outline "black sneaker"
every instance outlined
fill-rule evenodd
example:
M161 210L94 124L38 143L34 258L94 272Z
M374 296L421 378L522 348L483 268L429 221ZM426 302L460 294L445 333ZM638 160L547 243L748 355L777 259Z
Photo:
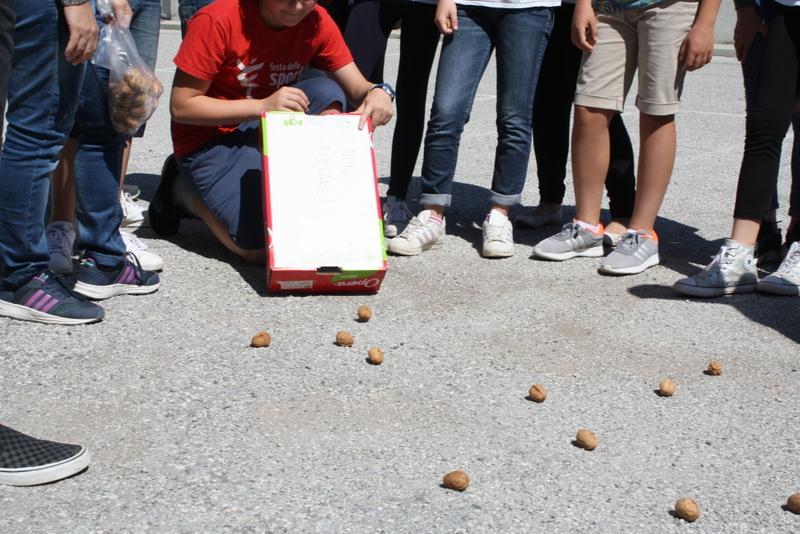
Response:
M34 276L25 284L15 291L0 291L0 315L14 318L48 324L70 325L91 323L103 320L104 312L101 307L72 292L62 277L47 269Z
M84 446L40 440L16 431L0 424L0 484L16 486L29 486L54 482L71 476L85 469L91 461L91 454Z
M123 294L147 294L155 292L159 287L159 278L157 273L143 270L133 254L127 253L123 262L115 268L109 269L102 267L91 257L87 256L82 260L78 274L78 280L75 286L75 291L92 299L100 300Z
M158 236L167 237L177 234L181 218L196 218L174 202L172 193L175 181L179 177L180 173L177 162L172 154L163 163L159 184L148 208L148 217L152 229Z
M786 256L793 243L800 241L800 224L796 224L787 229L785 241L783 245L783 256Z
M782 240L781 231L776 222L762 222L757 238L755 257L759 263L776 263L781 261L782 257Z

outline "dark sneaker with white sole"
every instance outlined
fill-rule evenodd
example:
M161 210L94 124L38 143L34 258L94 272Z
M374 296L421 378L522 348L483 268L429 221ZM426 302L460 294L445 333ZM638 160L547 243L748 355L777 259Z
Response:
M94 258L86 257L82 260L78 274L78 280L75 286L75 291L91 299L100 300L119 295L130 294L147 294L155 292L159 287L159 277L157 273L143 270L134 255L127 253L125 259L116 268L108 269L97 264Z
M16 486L28 486L51 483L74 475L87 468L91 460L91 453L84 446L40 440L0 424L0 484Z
M88 301L82 296L71 291L63 278L47 268L32 278L25 284L14 291L0 291L0 316L48 324L73 325L97 322L104 318L104 310L98 305Z

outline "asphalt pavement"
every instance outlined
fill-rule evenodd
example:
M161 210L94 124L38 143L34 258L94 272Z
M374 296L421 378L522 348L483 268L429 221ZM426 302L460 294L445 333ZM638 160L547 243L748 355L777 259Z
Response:
M559 264L528 259L533 245L556 229L516 231L517 254L509 260L484 260L478 254L481 221L487 208L496 137L494 64L487 70L462 140L453 208L448 213L444 247L415 258L392 258L383 288L373 296L272 296L266 293L264 268L243 264L222 249L198 222L183 223L181 235L165 241L144 228L137 234L166 260L161 289L153 295L105 300L107 319L98 325L60 328L0 319L0 422L37 436L84 443L95 457L89 471L57 484L33 488L0 487L0 532L188 532L192 531L349 532L798 532L800 517L781 509L788 495L799 490L800 300L756 294L709 300L687 300L671 291L673 281L706 265L729 231L744 132L741 68L734 58L716 57L710 65L688 76L678 126L678 156L672 184L659 219L663 264L635 277L600 277L595 259L579 259ZM171 150L166 96L142 139L135 142L127 180L142 187L144 201L152 196L163 160ZM161 32L158 73L169 91L179 31ZM382 192L386 189L392 133L391 125L374 134ZM680 496L694 497L703 512L691 525L669 514ZM463 494L439 487L443 474L456 468L468 471L472 483ZM579 427L592 429L600 440L590 453L571 445ZM783 214L788 197L790 133L786 141L779 188ZM540 405L524 399L532 383L545 384L550 396ZM537 203L536 168L532 161L523 202ZM674 397L660 398L653 391L666 376L679 383ZM392 39L387 56L387 80L395 79L399 42ZM269 349L250 349L250 337L264 329L273 336ZM334 346L334 335L345 328L355 335L352 349ZM382 366L368 365L364 359L373 345L386 350ZM638 120L630 99L624 117L635 143ZM711 358L724 362L725 372L716 378L702 373ZM370 323L355 322L357 306L367 303L375 313ZM568 186L568 216L575 201ZM415 200L420 190L416 178L411 193Z

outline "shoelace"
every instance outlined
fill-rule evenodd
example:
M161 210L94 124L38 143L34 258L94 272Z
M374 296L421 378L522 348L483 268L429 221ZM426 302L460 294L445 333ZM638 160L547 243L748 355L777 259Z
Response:
M511 239L511 238L508 226L504 224L499 224L495 225L486 225L486 235L488 241L505 241Z
M800 267L800 243L794 242L790 248L785 259L781 264L778 270L778 274L786 274Z
M580 231L580 227L577 223L569 222L563 225L561 229L557 235L565 236L569 236L576 239Z
M143 273L144 269L142 268L138 258L131 252L126 251L125 257L131 264L134 269L136 280L139 285L143 282Z
M736 248L732 247L722 246L717 254L712 261L703 271L706 273L711 272L715 267L719 267L720 270L724 270L732 264L736 255Z
M622 237L619 243L615 249L621 252L626 252L631 250L638 246L639 242L639 234L631 232L626 232Z

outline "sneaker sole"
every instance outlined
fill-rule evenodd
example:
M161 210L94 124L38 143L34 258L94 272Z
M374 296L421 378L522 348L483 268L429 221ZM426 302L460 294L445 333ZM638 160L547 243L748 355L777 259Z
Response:
M501 251L487 252L482 250L482 256L485 258L491 259L506 258L514 256L515 252L514 250L508 251Z
M399 233L396 227L390 226L386 226L385 224L384 229L384 237L388 238L392 238L396 237Z
M596 246L586 250L578 252L576 251L572 251L561 253L552 253L544 252L537 248L532 249L533 255L538 258L554 261L563 261L577 257L589 257L593 258L598 257L602 257L604 253L602 246Z
M63 461L36 467L17 469L0 469L0 484L15 486L31 486L50 483L67 478L76 474L87 468L91 461L91 455L88 449L82 448L79 454Z
M618 269L605 264L601 265L598 271L603 274L622 275L638 274L651 267L658 265L660 262L659 254L652 255L639 265Z
M784 296L800 296L800 287L796 286L781 284L773 284L767 281L759 281L756 287L759 291Z
M742 293L750 293L754 292L756 288L756 284L748 284L736 286L724 287L702 287L687 285L676 282L672 287L678 292L689 296L710 298Z
M406 256L415 256L420 254L425 251L430 250L440 249L444 241L440 239L431 244L427 246L420 247L419 249L405 250L392 250L391 245L387 246L387 250L391 255Z
M159 290L160 282L152 285L144 286L146 285L118 284L112 284L104 286L93 285L78 281L73 290L93 300L102 300L116 296L128 294L136 295L149 294Z
M35 322L43 324L62 325L73 325L88 324L98 322L102 320L103 316L92 318L70 318L44 313L28 307L4 301L0 301L0 316L4 316L20 320Z

